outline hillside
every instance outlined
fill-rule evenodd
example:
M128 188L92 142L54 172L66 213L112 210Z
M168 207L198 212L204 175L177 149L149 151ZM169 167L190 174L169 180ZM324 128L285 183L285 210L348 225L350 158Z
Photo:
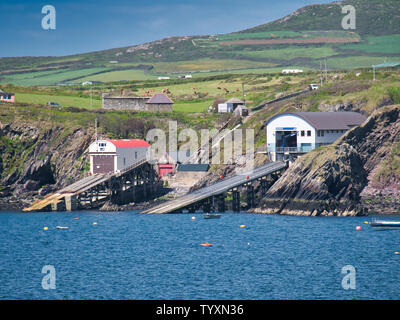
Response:
M281 19L249 29L239 32L260 32L280 30L289 30L293 31L304 30L339 30L341 27L341 22L344 15L341 12L341 8L346 5L351 5L355 7L356 11L356 32L361 35L389 35L399 33L400 27L400 6L397 0L345 0L322 5L311 5L304 7Z
M117 81L155 80L159 76L168 76L174 78L189 73L196 77L210 76L218 74L237 73L255 74L280 72L284 68L299 68L305 70L316 70L320 68L320 63L328 59L328 69L333 70L364 68L390 60L400 60L400 7L397 0L350 0L342 2L304 7L281 19L249 29L228 34L193 36L171 37L139 45L61 57L40 57L0 58L0 83L11 83L21 85L50 85L78 83L89 80L108 82ZM341 25L342 17L341 6L347 4L355 5L357 11L357 30L342 30Z

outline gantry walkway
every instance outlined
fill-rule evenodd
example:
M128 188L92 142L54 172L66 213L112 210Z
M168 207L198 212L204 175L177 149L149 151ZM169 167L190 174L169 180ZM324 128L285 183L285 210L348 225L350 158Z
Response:
M205 187L192 192L178 198L156 206L142 212L150 214L153 213L157 214L177 212L191 205L211 197L223 194L233 189L246 184L250 182L269 175L287 168L287 163L282 161L278 162L269 163L238 175L224 179L210 186Z
M63 201L67 202L66 200L91 190L113 179L122 177L129 174L133 171L147 164L148 164L147 160L142 160L137 162L120 172L113 173L107 174L97 174L88 176L81 179L69 185L54 193L48 195L41 199L34 202L28 207L23 209L23 211L40 211L44 210L47 206L57 206L57 204ZM71 210L68 207L67 210Z

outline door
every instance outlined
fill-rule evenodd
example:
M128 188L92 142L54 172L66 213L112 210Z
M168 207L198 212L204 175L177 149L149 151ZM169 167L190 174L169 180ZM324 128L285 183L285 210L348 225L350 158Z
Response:
M100 174L114 172L114 156L112 155L94 155L93 158L93 173L96 174Z

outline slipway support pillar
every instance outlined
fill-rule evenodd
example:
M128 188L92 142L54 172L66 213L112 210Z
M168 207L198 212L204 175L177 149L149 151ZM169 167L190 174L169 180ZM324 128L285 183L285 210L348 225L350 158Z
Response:
M65 207L66 211L72 211L77 209L78 208L78 204L77 197L72 195L73 196L65 196Z
M237 189L232 191L232 211L235 212L240 212L240 193Z

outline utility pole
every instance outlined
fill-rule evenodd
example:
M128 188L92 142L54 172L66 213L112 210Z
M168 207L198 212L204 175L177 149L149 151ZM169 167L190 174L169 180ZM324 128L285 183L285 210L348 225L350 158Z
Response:
M244 82L242 82L242 95L244 103L245 105L245 99L244 86Z
M373 67L373 80L374 82L376 78L375 75L375 65L371 66Z
M95 140L97 144L98 139L97 124L97 116L95 119Z
M327 58L325 58L325 82L329 81L328 80L327 73Z
M90 87L90 106L92 109L92 103L93 105L92 100L92 84Z
M321 88L323 86L323 82L322 67L322 61L320 61L320 84Z

